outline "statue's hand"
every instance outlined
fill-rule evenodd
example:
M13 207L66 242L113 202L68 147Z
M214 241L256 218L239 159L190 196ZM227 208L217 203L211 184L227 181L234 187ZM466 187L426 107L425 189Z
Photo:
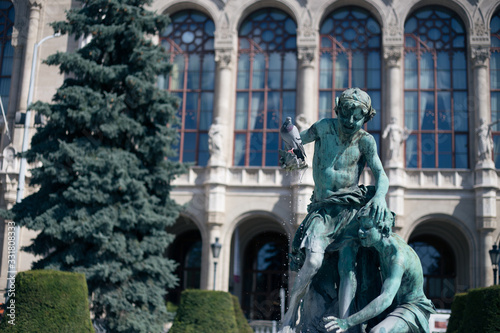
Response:
M375 221L384 221L391 213L387 206L385 199L386 198L374 196L368 203L366 207L370 208L370 218L371 218Z
M327 316L329 317L324 317L323 320L325 323L325 329L329 332L333 331L337 333L345 332L349 327L349 326L346 319L343 319L337 318L333 316Z

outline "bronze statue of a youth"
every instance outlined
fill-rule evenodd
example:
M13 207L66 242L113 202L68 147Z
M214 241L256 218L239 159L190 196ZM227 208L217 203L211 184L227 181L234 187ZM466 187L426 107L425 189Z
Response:
M303 144L315 142L315 151L313 159L313 176L315 184L314 192L308 210L308 214L297 231L292 245L291 268L299 271L292 289L289 308L282 322L282 332L293 332L296 323L297 313L301 300L307 291L312 279L322 265L326 248L333 245L339 253L338 271L340 276L339 296L340 302L339 307L341 319L349 315L349 308L356 292L356 277L354 272L357 249L357 234L358 226L351 223L356 212L363 206L369 208L371 219L383 221L389 212L385 200L388 187L388 180L377 153L376 143L373 137L362 129L363 124L372 119L376 112L371 105L371 100L368 94L358 88L352 88L343 92L336 102L337 119L322 119L300 134ZM376 182L375 189L358 186L359 178L366 164L371 168Z
M389 314L368 332L373 333L398 333L429 332L429 325L428 321L431 313L435 313L434 304L424 295L423 286L423 273L419 257L405 241L397 235L392 233L388 223L375 222L363 208L357 215L360 223L359 234L360 242L363 247L372 247L379 253L380 266L383 282L381 294L358 312L345 319L341 319L331 316L324 318L326 330L340 333L352 327L376 317L388 310ZM388 220L394 220L390 216Z

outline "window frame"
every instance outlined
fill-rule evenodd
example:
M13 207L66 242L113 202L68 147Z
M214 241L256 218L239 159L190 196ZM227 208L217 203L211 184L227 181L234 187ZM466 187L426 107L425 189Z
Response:
M456 92L465 94L465 101L468 99L468 88L467 37L465 26L461 18L454 12L446 7L438 6L426 6L412 13L405 22L403 69L403 104L405 124L408 125L406 98L412 93L416 93L416 111L417 129L410 128L409 138L416 137L416 166L410 166L408 158L408 138L405 142L405 167L411 169L470 169L469 143L470 128L467 120L465 121L466 130L456 129L456 117L459 113L455 112L456 101L454 96ZM406 33L406 28L409 21L413 19L417 19L417 30L422 28L418 24L419 19L417 15L428 10L432 11L431 15L424 20L431 21L439 21L431 16L438 16L437 12L445 12L450 18L441 18L441 21L449 19L449 29L453 24L454 19L461 25L462 33L457 32L450 29L450 35L456 34L455 38L463 35L464 39L463 46L459 47L453 47L453 38L449 41L433 40L427 36L423 39L423 34ZM449 71L449 88L439 88L438 73L439 69L437 65L439 53L448 53L450 66ZM449 111L450 119L449 118L450 129L439 129L439 118L440 114L438 97L440 93L449 93L450 97L449 110L444 110L443 114ZM453 68L453 56L458 53L463 53L465 64L463 71L465 76L465 88L455 88L455 83L453 79L454 71L461 68ZM432 58L432 88L421 88L422 66L422 57L426 54L430 54ZM440 139L441 135L450 135L452 140L449 155L451 155L451 166L440 167ZM416 71L416 88L407 88L406 84L407 80L406 76L407 66L406 61L409 54L414 54L417 66ZM422 137L434 135L433 144L434 166L423 166L425 140ZM464 152L466 166L457 168L457 145L456 140L458 136L465 136L466 147ZM422 93L433 93L433 110L422 110ZM422 129L424 120L422 112L434 112L433 129ZM430 43L449 43L452 47L428 47L425 43L430 39ZM467 119L470 113L467 101L465 103ZM415 42L416 46L407 46L409 40ZM426 32L429 33L436 26L433 26Z

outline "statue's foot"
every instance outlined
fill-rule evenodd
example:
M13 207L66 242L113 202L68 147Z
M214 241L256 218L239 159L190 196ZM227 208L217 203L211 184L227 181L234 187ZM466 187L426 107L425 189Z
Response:
M277 332L280 333L294 333L296 332L295 328L293 328L287 325L288 326L285 326Z

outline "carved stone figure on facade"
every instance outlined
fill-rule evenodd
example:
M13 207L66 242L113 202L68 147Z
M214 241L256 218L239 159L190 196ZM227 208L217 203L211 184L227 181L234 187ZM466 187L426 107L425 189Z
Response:
M327 247L331 251L338 252L338 262L337 267L340 278L338 291L340 303L338 305L341 319L347 317L356 293L357 283L355 270L358 245L357 235L358 225L353 219L359 209L365 206L370 210L370 216L376 220L385 220L386 215L390 213L384 200L388 189L388 181L377 153L376 143L373 137L362 129L362 125L374 117L376 111L372 108L370 96L357 88L345 90L336 101L336 109L337 119L322 119L300 133L303 144L315 142L315 151L313 159L313 175L315 186L308 213L298 230L293 241L291 257L291 269L299 271L292 289L288 311L282 321L282 332L294 332L296 327L300 303L308 291L312 280L323 264ZM358 186L360 175L367 163L375 176L376 187ZM302 325L307 321L307 315L301 315ZM315 328L302 327L298 330L311 331Z
M479 162L491 160L493 149L493 140L491 134L491 128L495 125L500 122L499 120L488 125L482 117L480 120L480 125L476 128L476 132L478 140L478 158Z
M384 139L388 138L388 158L390 162L394 162L398 160L400 156L401 147L404 142L409 136L410 132L407 128L403 128L397 124L397 119L394 117L392 117L390 122L385 129L382 135L383 140Z
M221 122L220 117L215 117L214 121L210 127L208 134L208 145L210 156L209 165L214 166L219 166L224 164L222 149L223 145L223 132L224 126Z
M5 173L11 172L15 172L15 157L16 153L14 148L11 146L9 146L5 148L3 152L2 171L7 172Z

